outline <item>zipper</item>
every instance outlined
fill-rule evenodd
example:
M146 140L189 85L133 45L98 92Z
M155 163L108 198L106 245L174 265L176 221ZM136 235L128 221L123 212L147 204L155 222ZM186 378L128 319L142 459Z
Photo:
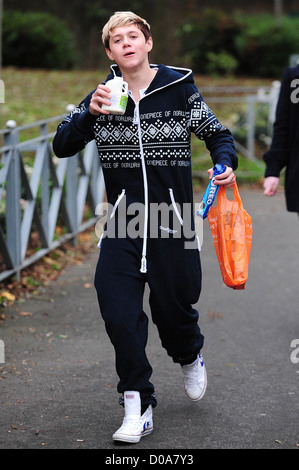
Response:
M113 209L110 216L110 221L114 216L116 211L120 203L120 202L124 196L125 194L125 189L123 189L121 193L118 197L118 198L113 207Z
M143 149L141 127L140 123L139 104L135 102L135 106L133 123L138 126L138 134L140 150L141 161L143 178L144 190L144 204L145 208L144 221L143 244L142 251L142 255L140 273L147 273L147 261L146 257L147 251L147 242L148 220L149 209L148 206L148 185L145 160Z
M169 188L170 197L174 210L179 221L182 226L183 224L183 220L178 210L178 208L175 200L174 195L172 188Z

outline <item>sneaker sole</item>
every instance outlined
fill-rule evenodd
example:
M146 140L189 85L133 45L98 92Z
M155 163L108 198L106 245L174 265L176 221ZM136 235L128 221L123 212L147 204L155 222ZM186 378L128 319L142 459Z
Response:
M131 443L136 443L140 442L141 438L149 434L153 431L153 427L151 427L142 432L142 434L137 436L125 435L116 435L118 434L113 435L113 440L115 441Z

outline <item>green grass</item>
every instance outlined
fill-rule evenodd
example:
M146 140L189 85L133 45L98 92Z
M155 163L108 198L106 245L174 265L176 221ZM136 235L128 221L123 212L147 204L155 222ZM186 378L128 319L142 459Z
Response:
M23 125L54 116L63 114L67 105L71 103L76 105L105 78L105 74L98 71L50 71L42 70L18 69L9 67L2 70L2 79L5 85L5 103L1 105L1 128L5 127L5 123L10 119L15 120L18 125Z

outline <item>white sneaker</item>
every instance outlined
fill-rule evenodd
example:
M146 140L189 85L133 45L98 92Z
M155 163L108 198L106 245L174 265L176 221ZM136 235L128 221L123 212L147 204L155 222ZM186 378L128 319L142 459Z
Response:
M185 391L189 399L193 401L199 401L204 395L206 390L207 384L207 375L205 366L201 355L198 355L197 359L193 363L182 366L184 385Z
M139 392L130 391L124 393L125 416L122 425L113 435L113 440L132 443L138 443L142 437L151 433L153 429L152 406L150 404L142 416L141 415L141 405Z

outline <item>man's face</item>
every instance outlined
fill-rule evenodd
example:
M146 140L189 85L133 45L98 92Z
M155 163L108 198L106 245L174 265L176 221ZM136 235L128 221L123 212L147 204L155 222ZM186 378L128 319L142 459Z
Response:
M127 70L131 70L139 67L146 62L148 63L148 55L152 48L152 38L150 38L146 41L145 37L140 29L135 24L122 27L117 27L113 29L110 39L109 44L110 49L106 49L107 54L110 59L115 61L121 69Z

